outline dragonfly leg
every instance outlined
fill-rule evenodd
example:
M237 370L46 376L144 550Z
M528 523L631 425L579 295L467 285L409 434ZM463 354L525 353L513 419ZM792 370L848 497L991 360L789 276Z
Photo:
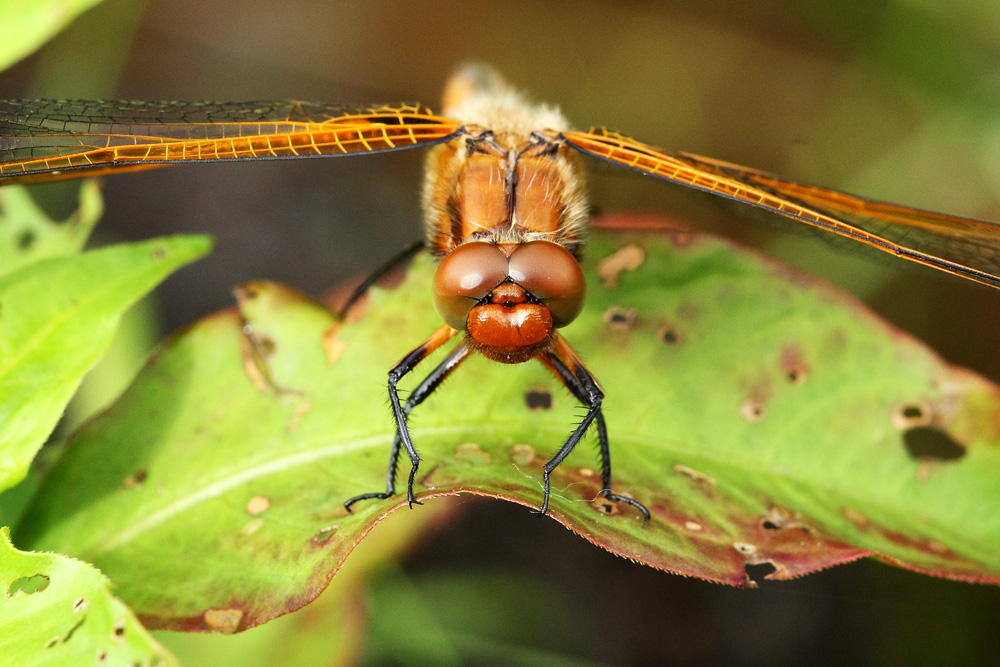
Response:
M338 312L339 317L343 318L353 305L364 296L371 287L377 282L410 259L424 247L424 242L420 240L411 243L392 257L363 280L352 292Z
M536 513L543 514L547 512L550 496L550 474L574 448L592 423L596 423L601 461L602 483L601 495L611 501L624 503L633 507L644 516L644 524L650 520L649 510L641 503L631 498L613 493L611 489L611 459L607 429L602 409L603 393L595 379L566 341L558 335L553 348L538 358L588 410L584 418L554 457L547 462L543 469L544 496L542 506Z
M401 378L414 369L418 363L458 332L444 325L393 367L389 374L389 392L396 426L396 430L390 454L385 492L372 492L352 497L343 504L349 512L352 505L359 501L369 499L386 499L396 494L395 481L400 451L404 448L411 462L411 468L408 479L407 495L409 505L422 504L414 498L413 486L420 459L410 437L406 420L411 411L425 400L462 361L469 356L470 350L464 342L457 347L413 390L405 404L401 404L398 393L397 384Z

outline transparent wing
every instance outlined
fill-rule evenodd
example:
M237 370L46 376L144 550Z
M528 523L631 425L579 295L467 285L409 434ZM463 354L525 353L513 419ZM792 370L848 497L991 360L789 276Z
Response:
M994 287L1000 287L1000 225L871 200L831 190L797 183L745 167L687 153L661 150L600 127L586 132L569 131L562 133L566 143L580 152L666 180L759 207L858 241L886 252Z
M437 116L421 105L339 106L292 102L252 102L248 103L18 100L0 102L0 183L52 180L110 171L134 170L192 161L271 159L390 151L447 141L460 130L460 122Z

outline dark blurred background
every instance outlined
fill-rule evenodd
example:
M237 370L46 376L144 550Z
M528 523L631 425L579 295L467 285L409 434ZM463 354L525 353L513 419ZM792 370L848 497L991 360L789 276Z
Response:
M0 75L0 97L109 97L150 99L301 99L325 102L384 102L415 100L436 107L444 79L457 62L474 58L492 63L533 97L558 104L577 126L606 125L655 145L693 152L864 195L979 218L1000 220L1000 5L990 0L898 0L658 2L634 0L463 2L342 1L109 0L76 21L40 52ZM534 623L522 635L579 659L621 664L1000 664L1000 594L996 589L939 581L872 563L853 564L795 582L765 583L760 591L731 590L654 571L617 559L518 508L468 500L453 523L412 552L397 573L374 581L371 610L404 578L413 586L433 586L449 573L477 571L487 580L501 570L523 585L523 607L535 593L560 600L550 634ZM231 287L264 276L319 295L339 280L367 273L420 234L421 152L359 158L208 165L149 171L104 180L107 213L98 231L102 243L187 231L210 232L218 240L214 255L170 279L155 295L164 327L170 330L232 303ZM843 286L895 325L927 342L947 359L999 381L1000 297L992 290L817 240L787 224L745 216L661 183L601 166L590 171L592 202L600 212L658 211L739 240ZM75 185L57 184L34 188L55 209L71 207ZM382 641L407 627L385 627L374 613L372 636Z

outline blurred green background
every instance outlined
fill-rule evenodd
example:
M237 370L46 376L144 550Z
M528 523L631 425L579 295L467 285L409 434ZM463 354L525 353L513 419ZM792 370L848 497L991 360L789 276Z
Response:
M897 0L658 2L644 1L456 2L265 0L108 0L76 21L40 52L0 75L0 97L112 97L150 99L302 99L325 102L437 101L445 77L458 62L469 58L489 61L535 98L558 104L577 126L606 125L652 144L693 152L880 199L1000 222L1000 4L989 0ZM361 654L372 664L607 664L1000 664L1000 591L939 581L873 563L854 564L796 581L741 592L657 572L611 556L522 508L459 498L451 515L391 565L377 566L369 587L335 581L324 596L352 601L286 624L286 634L249 631L240 641L309 647L308 664L333 664ZM408 152L365 158L204 165L131 174L103 181L108 210L98 236L121 241L183 231L210 231L218 241L213 256L171 278L155 295L164 327L170 330L230 304L233 285L264 276L318 295L343 278L367 273L420 234L421 153ZM592 202L598 210L663 212L715 233L723 233L850 290L893 324L927 342L948 360L1000 381L1000 296L992 290L815 238L787 223L748 216L659 182L596 165L590 172ZM224 637L197 638L181 645L167 638L186 664L223 664L216 655L237 655ZM75 185L57 184L34 188L54 208L70 206ZM405 511L374 530L370 541L386 539L414 517ZM296 632L314 632L313 644L297 638Z

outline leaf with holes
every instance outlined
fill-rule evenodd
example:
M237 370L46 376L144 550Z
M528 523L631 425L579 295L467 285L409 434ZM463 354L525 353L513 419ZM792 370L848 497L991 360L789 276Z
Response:
M572 453L553 475L552 516L599 546L650 565L714 581L746 586L753 577L789 578L872 554L921 572L964 580L1000 583L1000 392L984 380L946 366L930 351L867 314L860 305L814 282L721 241L703 237L595 234L585 266L590 286L589 306L564 333L602 383L614 465L614 489L646 503L653 515L647 526L635 510L602 500L592 439ZM116 582L117 590L147 624L184 629L242 630L311 601L375 522L405 505L405 496L359 503L348 515L343 500L382 487L393 428L386 407L385 370L439 325L430 302L431 261L421 257L399 288L373 291L358 321L338 323L325 309L284 288L264 283L243 290L240 311L220 312L170 341L113 409L80 432L47 480L17 535L26 543L92 560ZM537 507L541 502L541 467L568 435L580 409L541 364L500 365L473 356L412 414L412 436L424 459L415 487L420 498L471 492Z
M208 252L210 242L203 236L167 238L129 245L110 247L81 254L37 261L13 273L0 276L0 491L23 480L30 462L60 418L65 407L82 378L106 350L122 312L174 270Z
M5 664L29 667L33 665L136 664L165 666L178 664L172 655L156 643L123 603L110 594L108 579L91 566L66 556L18 551L10 544L8 528L0 528L0 652Z

